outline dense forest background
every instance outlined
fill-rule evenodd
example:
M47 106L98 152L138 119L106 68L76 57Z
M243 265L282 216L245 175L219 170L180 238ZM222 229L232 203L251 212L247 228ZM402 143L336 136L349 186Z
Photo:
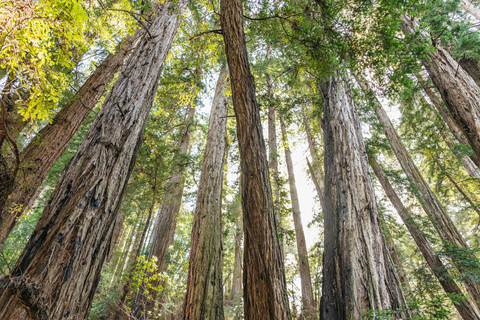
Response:
M0 319L480 319L480 3L475 0L356 0L212 1L164 0L1 0L0 15Z

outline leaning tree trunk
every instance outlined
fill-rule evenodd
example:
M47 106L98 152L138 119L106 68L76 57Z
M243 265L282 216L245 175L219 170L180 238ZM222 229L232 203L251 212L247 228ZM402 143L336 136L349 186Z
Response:
M244 311L245 319L274 319L278 320L291 319L289 307L284 269L278 236L265 146L258 103L256 101L254 80L250 71L243 27L243 12L241 0L221 0L220 7L220 18L231 81L232 97L236 119L241 168L242 204L244 219L245 240L244 244Z
M444 106L437 97L437 96L424 80L420 74L417 74L417 79L432 103L439 113L446 124L450 131L460 144L467 146L470 146L468 141L466 140L462 131L455 122L447 111ZM461 161L462 161L467 172L472 176L476 176L480 173L477 165L474 161L476 160L474 156L470 157L462 157ZM449 143L449 139L445 139L445 141L450 148L453 147Z
M180 162L168 180L166 186L166 191L163 197L161 207L157 213L157 217L153 232L152 241L152 245L149 252L148 259L157 258L157 268L159 271L163 270L165 262L165 256L168 248L171 244L171 238L172 226L175 225L175 218L180 210L184 187L184 164ZM190 107L187 112L185 123L185 130L178 143L179 150L176 156L177 159L182 159L188 152L190 141L190 134L195 114L195 107ZM152 297L151 302L147 300L147 296L144 292L145 288L142 286L134 301L132 308L134 311L133 316L137 318L146 311L154 308L152 302L156 297L157 291L151 290L148 296ZM152 284L155 288L159 283L159 280Z
M298 255L298 260L301 280L302 300L302 314L305 319L316 319L316 305L313 294L312 283L308 257L308 252L304 234L299 201L295 178L291 153L288 143L287 133L283 117L284 116L280 115L281 128L284 146L288 175L292 208L293 219L294 223Z
M470 75L477 85L480 85L480 63L477 59L471 58L466 58L468 59L463 59L459 60L459 63L462 68Z
M365 81L359 74L355 74L357 81L364 93L370 96L371 100L375 105L375 112L395 155L410 181L417 188L415 194L418 198L425 212L426 212L443 241L459 249L469 250L468 246L460 233L451 220L446 211L436 196L425 181L399 136L385 111L378 100L368 86ZM470 276L469 277L463 260L453 254L452 258L458 270L463 275L467 291L477 307L480 300L480 283ZM468 253L469 258L475 261L478 260L473 254Z
M467 12L473 16L477 20L480 22L480 9L475 5L469 1L467 0L461 0L461 1L459 5Z
M323 262L323 277L321 311L321 319L361 319L367 311L373 314L384 312L388 309L395 311L395 317L401 317L406 319L410 317L400 283L389 255L381 229L380 221L376 205L375 195L366 157L366 152L359 119L352 102L347 95L345 82L335 76L331 76L328 82L322 83L322 90L324 110L325 172L325 210L324 214L325 234L325 248Z
M421 229L416 224L412 216L394 190L375 158L369 154L370 163L380 183L395 209L401 218L416 243L432 272L438 280L447 294L454 294L459 297L463 297L465 299L457 299L458 303L454 304L462 318L466 320L474 319L478 320L480 317L466 298L463 293L449 273L446 267L432 248Z
M107 57L91 75L80 89L74 99L60 110L51 123L44 127L20 154L20 169L16 176L16 180L5 204L0 207L0 248L12 230L20 216L25 212L51 168L60 157L83 122L93 109L100 98L106 92L108 83L120 69L128 55L134 47L135 41L144 31L140 30L133 36L129 36L119 44L117 52Z
M102 266L108 254L119 206L142 141L143 130L157 90L159 79L167 56L180 23L177 9L186 6L187 0L181 0L174 5L168 2L154 7L156 14L149 29L151 36L145 36L131 54L80 147L65 169L30 239L12 271L11 277L3 278L0 285L4 289L0 297L0 319L60 319L66 317L70 319L84 319L88 316L96 289L99 282Z
M429 59L424 59L422 62L428 72L430 77L440 93L447 109L457 124L465 134L466 137L476 156L473 160L480 168L480 88L462 67L451 56L446 50L436 45L436 51L428 53ZM401 17L402 21L401 25L402 31L406 34L413 34L417 31L418 23L415 18L402 14ZM430 39L429 35L421 34L426 39Z
M227 68L223 68L220 72L213 101L206 143L197 196L192 232L186 294L184 306L184 319L203 319L220 320L224 319L223 304L222 253L223 249L221 233L221 210L225 153L226 147L226 129L228 105L228 98L224 93L226 78L228 74Z
M307 158L307 162L311 176L317 192L322 210L323 211L324 202L323 198L324 190L324 177L323 172L318 172L313 168L319 168L320 164L320 160L317 154L315 140L312 133L304 108L302 106L302 118L306 133L309 149L310 154L312 159L313 167Z

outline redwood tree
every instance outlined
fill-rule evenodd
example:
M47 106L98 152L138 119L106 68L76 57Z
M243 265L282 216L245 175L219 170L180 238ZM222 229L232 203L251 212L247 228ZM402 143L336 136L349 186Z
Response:
M158 87L158 81L180 21L178 13L189 2L182 0L174 5L170 2L155 5L153 9L155 13L150 28L128 59L80 147L65 169L51 197L35 230L12 271L10 276L1 280L2 293L0 297L0 319L58 319L66 317L73 319L83 319L87 317L100 277L101 268L109 252L110 244L116 225L118 209L142 139L143 130Z
M64 152L68 144L107 89L108 83L120 69L126 58L134 48L135 42L145 31L141 29L133 36L129 36L119 44L116 53L110 55L99 65L82 86L71 102L64 106L51 122L44 127L20 153L20 167L11 190L8 194L0 195L8 199L2 206L0 203L0 249L15 225L18 218L28 209L51 168Z
M364 143L359 120L353 103L348 96L345 82L337 76L331 76L327 82L322 83L322 90L325 126L324 130L325 146L325 207L324 211L325 237L323 267L323 278L321 312L321 319L361 319L367 311L373 314L394 310L395 317L409 318L409 314L400 283L389 255L381 229L371 177L369 172Z
M223 68L220 72L213 100L208 132L198 190L192 232L187 285L187 289L184 306L184 319L205 319L220 320L224 318L223 309L222 254L223 249L221 219L222 195L224 163L226 146L226 129L228 105L228 98L224 93L226 78L228 74L227 69Z
M284 269L278 236L268 168L267 158L260 117L259 106L256 100L254 80L250 70L243 27L243 9L241 0L220 0L220 18L230 76L233 102L237 125L237 133L240 157L241 171L242 205L243 209L245 237L244 244L244 309L245 319L274 319L278 320L291 319L287 296Z

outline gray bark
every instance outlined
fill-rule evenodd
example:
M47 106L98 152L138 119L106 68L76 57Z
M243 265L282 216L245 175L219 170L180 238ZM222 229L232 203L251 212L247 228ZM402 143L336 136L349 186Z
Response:
M222 221L221 216L223 183L226 143L226 129L228 106L228 97L224 92L226 79L228 74L227 68L223 68L220 72L213 101L206 143L197 196L191 240L187 285L187 289L184 306L184 319L203 319L220 320L224 319L223 307L222 256L223 247L222 242Z
M238 215L236 220L235 237L235 255L233 275L232 284L232 289L230 293L229 300L234 301L237 295L241 292L242 288L242 251L241 244L243 237L242 219L242 215L241 210Z
M333 75L328 82L322 83L322 90L324 114L325 168L325 209L324 213L325 233L325 247L323 263L323 277L321 311L321 319L361 319L367 311L375 314L391 309L395 313L395 317L407 318L411 317L406 305L400 282L396 274L394 265L390 258L381 229L371 177L368 168L365 147L358 116L352 101L348 98L346 83Z
M287 133L283 117L280 115L281 128L284 146L288 175L292 208L292 212L295 230L298 256L298 261L301 281L302 299L302 314L305 319L317 319L316 305L313 295L312 283L308 257L308 252L301 217L300 205L298 197L291 153L288 143Z
M320 160L317 154L315 140L312 133L304 108L302 108L302 118L306 133L309 149L310 154L312 159L313 165L307 160L307 162L311 176L315 186L318 198L323 211L324 201L323 197L324 193L324 176L320 166ZM319 168L316 171L315 168Z
M429 58L422 61L425 68L428 72L430 77L440 93L447 109L454 120L463 132L476 156L473 160L480 168L480 88L466 71L451 56L446 50L436 45L436 51L428 53ZM413 34L417 31L418 23L415 18L402 14L401 17L402 21L401 25L402 31L406 34ZM431 39L428 35L422 33L422 37L426 39Z
M467 0L461 0L460 4L459 4L463 9L474 17L475 17L476 20L480 22L480 9L475 5L469 1Z
M278 153L276 133L276 124L275 107L269 103L268 112L268 137L269 159L269 167L272 171L273 179L273 187L274 203L277 222L277 225L280 232L282 231L281 218L280 190L278 182L279 177L278 158ZM271 75L267 74L266 76L268 93L272 99L273 97L273 83ZM280 246L283 259L285 258L284 245L282 240L280 240ZM267 50L267 60L270 56L270 52L268 47Z
M151 36L145 36L130 55L79 149L65 169L30 239L12 271L11 277L0 280L3 289L0 299L0 318L7 319L84 319L88 316L96 289L100 279L101 269L108 253L121 200L142 141L142 135L157 89L160 76L167 56L179 25L178 10L172 10L172 2L154 6L156 14L149 29ZM187 1L182 0L175 5L180 10L187 5Z

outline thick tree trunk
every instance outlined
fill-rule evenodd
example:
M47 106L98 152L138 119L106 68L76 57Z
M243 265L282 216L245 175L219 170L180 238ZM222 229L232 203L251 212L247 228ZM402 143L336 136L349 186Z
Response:
M269 159L269 169L273 171L273 182L274 208L276 215L278 230L282 232L281 217L280 190L278 182L279 177L278 158L278 153L276 133L276 116L275 107L269 103L268 110L268 137ZM267 74L266 76L268 93L272 99L273 97L273 83L271 75ZM280 246L283 259L285 258L285 256L283 240L280 240ZM270 55L269 49L267 49L267 60Z
M242 203L245 235L244 248L244 311L245 319L274 319L278 320L291 319L286 288L284 269L278 236L265 145L263 137L259 107L256 100L254 80L249 67L243 27L243 13L241 0L221 0L220 18L223 34L231 82L233 103L236 117L238 142L239 146L241 169Z
M224 319L223 302L222 254L223 249L221 233L221 210L226 141L226 129L228 106L228 97L224 94L225 84L228 72L224 67L220 72L213 100L208 132L198 190L192 231L186 295L184 306L184 319L203 319L220 320Z
M476 156L473 160L480 168L480 88L462 67L451 56L446 50L437 45L435 52L428 53L429 58L421 61L428 72L430 77L440 93L447 109L452 117L465 135ZM402 13L401 17L402 21L401 25L402 31L406 34L412 34L417 31L418 21ZM430 38L427 34L426 39Z
M320 168L320 160L317 154L316 149L316 145L305 111L302 107L302 118L306 133L309 149L313 164L312 166L307 157L307 162L311 176L315 186L318 198L323 211L324 202L323 198L324 190L324 176L322 171L317 170L321 172L316 172L313 166L315 166L315 168Z
M313 295L312 283L308 257L308 252L304 234L299 201L295 178L291 153L288 143L287 133L283 117L280 115L281 128L284 145L290 191L293 219L294 223L297 247L299 268L300 272L302 296L302 314L305 319L314 319L318 318L317 315L315 301Z
M467 0L461 0L461 1L459 5L467 12L473 16L477 20L480 22L480 9L475 5L469 1Z
M176 225L175 218L180 210L184 187L184 182L183 171L184 164L179 163L177 168L175 168L167 183L163 201L161 207L157 213L157 217L154 228L152 238L152 245L148 257L149 261L153 257L157 257L157 267L159 271L164 270L166 252L171 243L170 239L173 239L173 235L175 231L174 226ZM190 142L190 133L195 114L195 107L188 108L185 123L185 130L178 143L179 151L175 158L180 159L188 153ZM147 310L153 310L154 306L151 301L147 301L143 286L141 287L132 307L134 311L133 317L138 317ZM157 291L152 291L148 294L155 300ZM158 282L152 285L157 286Z
M416 243L432 272L436 277L444 289L446 293L453 294L463 298L464 296L461 290L448 272L446 267L432 248L425 237L424 234L415 223L413 218L396 193L374 157L370 155L369 156L370 163L384 190L399 215ZM478 320L480 317L467 299L458 299L459 303L454 303L454 305L463 319L467 320L474 319Z
M372 101L375 105L375 111L385 134L401 166L412 184L416 187L417 191L415 194L418 198L424 210L431 220L442 240L447 243L460 249L464 249L468 250L467 244L442 205L436 196L425 181L408 152L401 139L380 103L373 93L359 74L355 74L358 83L364 92L371 97ZM469 277L465 269L465 264L457 257L451 256L457 268L464 277L466 287L470 295L476 306L480 300L480 283ZM477 260L473 254L469 254L470 259Z
M241 292L242 288L242 251L241 244L243 237L242 218L242 214L240 210L236 219L235 238L235 255L233 275L232 283L232 289L230 293L229 300L234 301L237 295Z
M469 58L467 59L463 59L459 61L460 66L470 75L477 85L480 85L480 63L477 59Z
M129 57L80 147L65 169L30 239L12 271L11 276L0 281L4 289L0 298L0 319L30 319L29 313L38 319L84 319L88 316L100 276L102 266L108 254L120 203L142 141L142 135L157 89L160 76L168 53L179 26L178 10L172 10L173 4L168 2L154 7L156 14L149 29L151 35L143 38ZM177 9L186 6L187 0L176 2Z
M322 83L322 89L325 127L324 131L325 151L325 209L324 213L325 233L325 248L323 262L323 277L321 311L321 319L362 319L366 311L375 314L393 309L396 317L401 317L406 319L410 317L400 283L389 255L381 229L371 177L368 168L365 147L358 116L354 105L347 95L346 83L333 75L328 82Z
M0 248L15 225L17 220L28 208L29 204L52 167L60 157L83 122L93 109L100 98L106 91L108 83L120 69L125 59L134 47L135 41L144 32L140 30L133 36L129 36L121 42L116 53L107 57L87 80L78 92L75 98L69 103L54 117L52 122L44 127L20 154L20 169L16 176L16 180L10 193L8 201L0 209Z
M420 84L429 98L445 122L450 131L460 144L464 145L469 146L469 142L466 140L462 131L456 124L436 95L433 91L427 84L421 76L422 75L416 74L417 78ZM467 172L470 176L475 177L480 177L480 171L475 163L475 157L462 157L461 160ZM455 145L447 138L443 137L448 146L451 148Z

